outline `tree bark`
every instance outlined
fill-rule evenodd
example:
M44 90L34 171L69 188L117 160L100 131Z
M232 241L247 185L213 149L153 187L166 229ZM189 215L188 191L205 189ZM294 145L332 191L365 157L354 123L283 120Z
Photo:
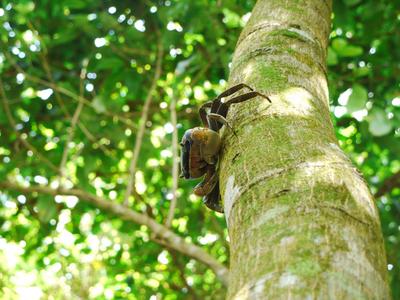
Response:
M228 118L237 136L225 131L220 170L220 182L231 245L231 266L227 299L390 299L390 294L387 282L387 270L384 246L377 208L365 182L338 145L330 118L328 92L325 63L331 23L331 1L313 0L258 0L248 23L240 36L232 62L229 84L247 83L258 91L270 96L272 104L260 98L232 106Z

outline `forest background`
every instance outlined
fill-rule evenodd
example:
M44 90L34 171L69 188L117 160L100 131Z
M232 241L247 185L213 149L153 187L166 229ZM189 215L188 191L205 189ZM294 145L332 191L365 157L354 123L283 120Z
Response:
M226 289L215 271L229 262L229 245L224 216L210 211L191 192L194 182L178 180L178 139L186 129L199 125L198 107L224 90L235 44L255 2L251 0L82 1L84 0L38 1L2 1L0 8L0 259L0 295L2 299L15 299L29 295L31 299L92 299L96 298L155 299L214 299L223 298ZM400 83L398 79L400 74L400 6L394 1L352 0L335 0L327 63L332 117L340 145L363 175L376 199L380 214L394 299L400 299ZM175 232L179 243L172 245L165 240L165 232ZM194 246L200 257L189 255L186 247ZM67 196L61 191L71 189L78 192Z

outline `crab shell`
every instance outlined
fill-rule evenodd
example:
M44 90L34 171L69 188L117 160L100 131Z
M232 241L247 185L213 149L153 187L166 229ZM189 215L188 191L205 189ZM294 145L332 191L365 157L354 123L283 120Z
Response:
M187 130L184 135L181 142L182 149L181 156L181 167L183 178L188 179L199 178L205 174L207 170L207 165L215 165L218 160L218 155L221 144L221 140L218 133L208 128L196 127L195 128Z

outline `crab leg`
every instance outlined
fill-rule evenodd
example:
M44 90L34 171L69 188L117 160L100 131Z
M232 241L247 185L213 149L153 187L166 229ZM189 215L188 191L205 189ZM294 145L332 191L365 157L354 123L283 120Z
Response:
M209 121L212 120L217 122L228 127L232 130L233 130L229 123L228 122L225 117L219 114L213 113L209 113L207 116L207 117Z
M215 166L213 165L209 165L207 171L207 172L203 180L198 184L197 184L193 190L194 194L198 196L205 196L209 194L214 188L218 181L218 177L215 171Z
M247 88L252 91L254 90L249 86L243 83L241 83L230 88L218 95L216 99L212 101L206 103L201 106L199 110L199 114L203 124L206 128L209 128L210 126L207 119L207 113L206 109L209 108L215 112L221 105L222 104L221 99L225 97L229 96L240 90L244 88Z
M201 119L204 126L204 127L209 128L209 125L207 117L207 113L206 108L211 108L213 103L214 102L210 101L202 105L199 110L199 114Z
M236 137L236 133L235 132L229 123L226 119L226 118L221 115L214 113L210 113L207 115L209 123L211 124L210 120L211 121L214 121L219 123L220 124L227 126L232 132Z
M199 196L203 196L203 202L207 207L211 209L222 213L223 209L220 204L220 195L218 175L215 171L215 166L210 166L202 182L199 183L193 190L195 194Z
M203 202L209 209L222 213L224 212L224 210L222 206L221 207L219 183L218 181L214 188L210 193L203 197Z
M238 91L244 88L247 88L252 91L254 90L249 86L243 83L240 83L228 89L220 94L217 98L218 99L220 99L229 96Z
M271 102L270 98L267 96L255 91L250 92L233 98L228 100L227 102L221 104L215 113L224 117L226 117L230 105L243 102L251 99L257 97L255 96L260 96L266 99L270 102ZM212 126L210 127L215 130ZM220 125L219 128L221 127Z

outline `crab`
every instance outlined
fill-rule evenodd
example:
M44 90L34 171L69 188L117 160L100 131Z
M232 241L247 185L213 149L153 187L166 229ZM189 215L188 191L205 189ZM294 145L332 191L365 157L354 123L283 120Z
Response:
M218 162L221 145L221 139L219 131L225 124L236 135L226 118L229 108L233 104L243 102L254 98L260 96L271 102L268 96L262 94L254 90L249 86L243 83L239 83L223 92L213 100L208 102L201 106L199 113L201 119L204 127L197 127L187 130L183 136L180 144L182 148L181 151L181 177L188 179L194 179L204 176L203 180L193 188L194 195L203 196L203 203L212 210L223 213L223 209L220 197L218 173ZM232 95L245 88L251 91L236 96L226 101L223 99Z

